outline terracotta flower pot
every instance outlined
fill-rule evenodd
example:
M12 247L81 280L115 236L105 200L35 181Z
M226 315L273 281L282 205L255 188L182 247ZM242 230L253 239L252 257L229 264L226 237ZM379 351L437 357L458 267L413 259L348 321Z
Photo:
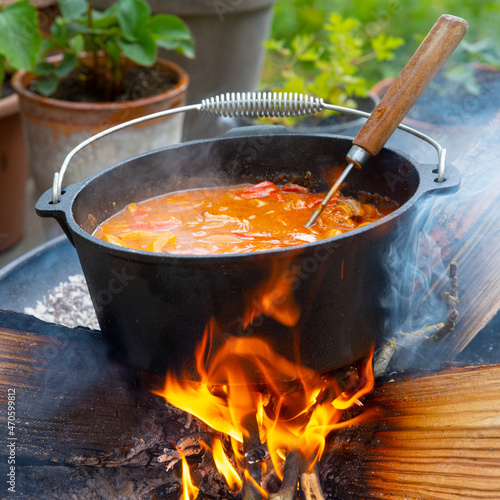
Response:
M263 43L269 36L273 17L273 5L276 0L147 0L154 14L164 13L177 15L186 22L194 36L196 48L196 58L191 60L175 52L161 50L159 53L183 66L190 76L189 103L199 103L202 99L228 92L245 92L255 90L258 86L265 54ZM191 113L186 115L184 129L184 140L188 140L218 136L229 128L225 120L210 115ZM95 8L104 9L112 4L114 0L95 0L91 3Z
M19 111L19 100L17 95L11 95L0 100L0 252L12 246L23 236L25 223L25 189L27 173L27 164Z
M41 96L29 90L28 86L35 76L23 71L16 73L12 80L12 86L19 96L23 129L27 146L29 165L35 180L36 188L39 196L52 186L54 173L59 170L64 159L71 150L85 139L107 128L138 117L159 111L184 105L186 100L189 78L186 72L176 64L159 58L156 64L156 69L175 75L176 84L168 91L152 96L125 102L94 103L65 101ZM72 161L65 178L65 183L70 184L88 177L106 167L130 157L162 147L180 142L182 134L183 114L178 114L131 127L102 139L95 144L81 151Z

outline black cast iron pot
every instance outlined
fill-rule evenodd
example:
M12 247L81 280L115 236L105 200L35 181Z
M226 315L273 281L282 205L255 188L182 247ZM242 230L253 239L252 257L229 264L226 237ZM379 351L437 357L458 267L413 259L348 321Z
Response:
M430 193L452 191L460 184L457 172L449 165L444 183L436 183L432 165L421 165L401 153L385 148L362 169L351 172L343 193L362 190L388 197L398 202L401 207L384 219L339 237L286 249L244 254L201 256L158 254L121 248L92 237L97 225L129 204L179 189L258 182L262 180L302 182L317 191L329 188L325 178L335 165L345 166L345 157L353 139L335 136L291 134L281 127L245 127L218 138L185 143L145 154L110 167L85 181L64 187L59 204L52 204L50 190L41 197L35 207L39 216L56 218L77 250L102 331L116 351L138 368L162 375L169 368L194 375L194 352L210 319L214 317L224 334L246 336L255 335L266 339L274 350L293 361L299 353L301 363L320 372L332 370L366 356L373 345L380 343L389 318L394 326L405 320L413 284L412 279L390 284L385 266L391 244L418 231L413 223L422 199ZM276 266L283 266L301 312L298 323L291 328L265 315L245 329L242 322L248 296L268 281ZM386 304L395 286L399 297L398 304ZM417 238L405 250L414 255Z

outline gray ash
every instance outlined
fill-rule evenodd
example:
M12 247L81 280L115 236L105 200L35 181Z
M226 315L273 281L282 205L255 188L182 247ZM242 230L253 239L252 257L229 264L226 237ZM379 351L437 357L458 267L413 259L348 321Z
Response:
M25 307L24 312L45 321L60 324L72 328L79 326L84 326L93 329L98 330L99 326L84 277L81 273L68 277L68 281L62 282L48 293L42 300L37 302L35 307Z

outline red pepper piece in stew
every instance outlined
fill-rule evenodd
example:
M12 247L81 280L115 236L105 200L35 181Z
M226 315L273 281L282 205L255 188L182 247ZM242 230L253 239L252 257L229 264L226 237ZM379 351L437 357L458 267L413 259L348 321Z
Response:
M271 198L280 203L284 203L286 200L285 196L282 193L278 192L272 192L270 195Z
M301 194L309 194L309 189L303 186L297 184L291 183L287 183L283 186L282 191L287 192L293 192Z
M279 188L273 183L269 181L263 181L263 182L256 184L245 189L241 192L240 196L245 199L249 199L262 198L269 196L271 193L279 191Z

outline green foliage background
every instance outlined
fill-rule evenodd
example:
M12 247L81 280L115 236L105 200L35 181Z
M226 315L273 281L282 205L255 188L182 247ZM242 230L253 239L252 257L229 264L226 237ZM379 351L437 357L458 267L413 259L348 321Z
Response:
M405 39L405 45L397 51L395 59L378 65L375 61L363 68L363 76L368 79L397 75L401 70L439 16L445 13L461 16L469 22L469 30L464 41L474 43L489 37L496 46L500 46L500 0L342 0L281 0L276 3L271 38L290 40L297 33L314 33L318 31L332 12L337 12L344 16L355 17L362 22L367 33L382 26L387 34ZM263 85L273 79L272 61L268 56L262 77ZM450 63L460 55L453 54L450 59Z

